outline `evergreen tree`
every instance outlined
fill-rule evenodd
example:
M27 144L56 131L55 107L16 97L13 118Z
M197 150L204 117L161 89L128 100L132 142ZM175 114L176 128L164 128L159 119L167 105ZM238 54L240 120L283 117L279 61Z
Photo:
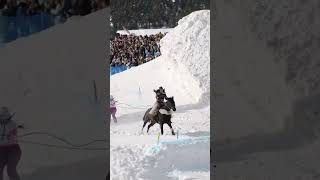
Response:
M204 9L210 9L210 0L175 0L174 2L171 0L112 0L110 4L111 6L111 10L112 22L114 26L114 30L112 32L122 29L122 25L123 26L129 29L150 28L163 28L161 27L171 28L175 27L180 19L194 11Z

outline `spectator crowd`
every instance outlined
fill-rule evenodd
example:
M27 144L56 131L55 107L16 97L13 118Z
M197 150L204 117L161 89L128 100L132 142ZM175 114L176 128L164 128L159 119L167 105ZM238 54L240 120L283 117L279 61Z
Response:
M48 13L56 16L69 17L75 15L80 15L82 16L106 7L109 5L109 0L0 0L0 14L3 16L29 16L38 14L43 13Z
M110 47L111 51L110 58L110 63L111 67L123 66L124 64L128 68L142 64L148 62L157 57L161 55L160 48L160 40L166 35L161 33L152 35L138 36L130 34L131 35L123 35L117 33L114 39L111 39Z

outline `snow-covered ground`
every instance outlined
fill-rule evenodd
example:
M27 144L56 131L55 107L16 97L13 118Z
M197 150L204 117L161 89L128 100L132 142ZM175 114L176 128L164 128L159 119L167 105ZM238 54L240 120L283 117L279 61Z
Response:
M160 33L160 32L164 34L165 33L169 32L172 29L170 28L163 28L159 29L143 29L129 30L129 32L138 36L141 35L150 35ZM124 30L118 30L117 33L122 34L129 34Z
M214 56L217 60L215 66L215 73L218 75L215 90L224 95L215 97L215 122L214 127L215 135L214 139L215 147L214 160L217 164L214 179L278 180L311 179L320 179L319 162L320 157L319 124L319 95L303 97L296 102L294 89L290 87L286 81L287 75L287 66L295 73L300 72L294 81L299 89L304 82L302 88L308 89L309 85L314 85L316 81L307 81L299 77L307 78L309 73L314 75L315 65L319 59L317 55L312 54L310 48L318 54L319 48L315 43L311 43L306 46L306 42L314 38L313 32L318 32L317 19L309 22L306 17L314 18L310 15L310 10L315 7L317 1L294 1L290 0L284 1L266 1L255 0L251 1L216 1L217 13L214 32L215 36L214 46L215 52ZM269 47L264 39L268 37L281 40L281 43ZM299 56L301 52L311 53L309 57L314 57L314 63L309 58L307 63L300 63L307 61ZM284 57L280 57L275 53L278 49L286 53ZM290 63L296 61L301 64L291 69ZM259 39L256 38L256 29L251 26L256 26L259 31ZM289 40L282 44L283 37ZM270 32L267 37L265 32ZM312 133L317 133L317 137Z
M20 135L31 132L45 132L64 138L74 144L84 144L93 140L105 140L108 128L105 121L106 84L105 67L101 65L105 64L105 38L108 33L105 18L109 16L110 9L108 8L80 18L74 18L66 23L57 25L51 28L6 44L0 51L0 80L2 84L0 92L1 105L9 106L16 114L15 119L25 124L25 129L18 131ZM26 180L76 179L81 180L95 179L96 180L105 178L108 163L107 154L108 142L104 141L97 142L85 148L100 148L100 150L82 150L72 149L67 145L56 139L43 134L35 134L20 139L22 157L18 169L21 175L21 179ZM98 101L94 102L94 92L93 81L95 79ZM66 146L70 148L57 148L45 146L43 144ZM33 144L22 140L35 142L39 144Z
M111 82L110 93L115 97L118 102L118 124L111 122L110 129L110 167L112 180L140 180L144 179L149 180L178 179L210 179L210 75L210 10L203 10L194 12L180 20L177 27L173 28L161 41L161 46L162 56L159 57L152 61L118 74L112 75L110 81ZM160 86L163 86L166 90L168 96L174 96L176 104L177 110L173 115L173 127L179 136L172 136L169 127L164 126L164 135L160 137L159 145L157 142L157 138L160 131L159 125L154 125L150 130L149 134L146 133L146 127L141 134L143 113L154 103L155 97L153 90ZM148 32L144 29L144 34Z

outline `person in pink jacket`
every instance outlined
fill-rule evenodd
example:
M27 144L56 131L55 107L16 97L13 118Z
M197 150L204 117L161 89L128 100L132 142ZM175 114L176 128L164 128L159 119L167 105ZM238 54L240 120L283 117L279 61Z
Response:
M112 118L115 123L117 123L117 119L115 114L116 114L117 111L116 104L117 101L115 101L113 96L111 94L110 96L110 111ZM111 118L110 119L111 121Z
M0 109L0 174L0 180L3 180L3 172L6 165L7 169L7 173L9 177L10 180L20 180L20 177L17 171L17 166L20 160L22 152L18 143L17 136L18 128L23 128L23 126L19 126L12 120L13 114L10 113L8 108L7 107L3 107L1 108Z

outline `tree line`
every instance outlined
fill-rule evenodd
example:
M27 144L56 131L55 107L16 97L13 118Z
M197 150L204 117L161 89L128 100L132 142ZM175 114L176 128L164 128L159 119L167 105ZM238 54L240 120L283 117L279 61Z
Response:
M110 20L112 25L111 28L112 34L114 35L116 31L122 29L123 26L128 29L138 29L143 28L147 29L154 28L171 28L175 27L180 19L185 16L196 10L210 9L210 0L111 0L110 4L111 10L111 18Z

